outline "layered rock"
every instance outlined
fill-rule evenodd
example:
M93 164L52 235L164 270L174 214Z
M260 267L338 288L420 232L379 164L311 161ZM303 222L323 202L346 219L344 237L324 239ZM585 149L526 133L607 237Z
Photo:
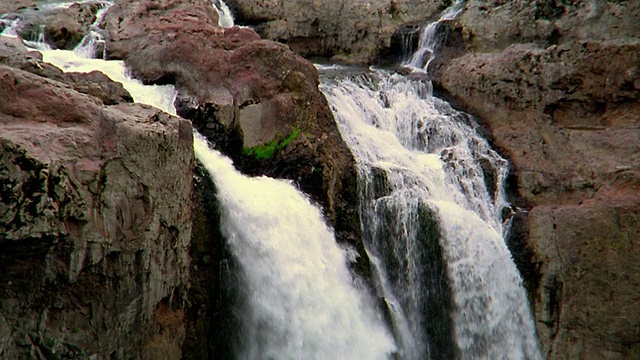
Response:
M335 61L361 64L370 63L383 54L388 53L395 35L409 24L409 30L414 30L453 2L445 0L423 1L389 0L363 1L334 0L294 1L279 0L265 1L241 0L225 1L232 9L237 18L236 23L254 26L262 37L285 43L294 51L304 56L315 56L330 57ZM415 31L408 32L415 35Z
M187 286L192 215L191 207L193 154L191 123L150 107L127 103L120 87L99 74L65 74L40 61L37 53L29 53L17 43L3 43L0 49L0 91L3 95L0 111L0 243L3 249L0 260L0 356L4 358L148 358L181 358L180 347L185 335L181 295Z
M451 95L457 104L478 117L486 126L495 146L512 161L514 201L528 211L518 214L519 222L512 245L521 252L516 255L526 275L533 302L543 354L547 358L624 359L638 357L640 316L632 309L640 307L640 240L639 225L640 201L640 76L639 3L627 1L560 2L551 1L471 1L460 18L443 27L450 36L446 44L459 46L444 53L451 56L435 64L436 84Z

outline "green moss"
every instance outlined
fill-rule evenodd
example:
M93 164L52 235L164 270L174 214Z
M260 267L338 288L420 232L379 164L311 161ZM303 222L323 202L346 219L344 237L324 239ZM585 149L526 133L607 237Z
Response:
M267 144L254 147L250 148L243 148L244 155L253 156L258 159L268 159L272 157L276 152L285 148L288 144L299 136L301 129L296 127L287 137L283 139L278 136L272 141Z

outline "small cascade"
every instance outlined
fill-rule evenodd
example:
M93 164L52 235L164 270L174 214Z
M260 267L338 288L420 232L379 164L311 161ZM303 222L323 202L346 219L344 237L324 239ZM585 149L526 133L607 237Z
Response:
M456 0L454 4L445 10L440 16L437 21L427 24L422 31L419 39L418 50L414 52L410 60L403 65L414 70L426 72L430 64L433 60L435 56L435 51L438 39L436 35L439 25L443 22L453 20L464 8L464 0Z
M379 279L379 293L390 305L402 359L445 358L478 359L540 359L534 326L521 280L502 237L501 207L507 203L501 189L507 170L507 162L495 153L469 124L469 118L431 95L430 84L381 71L373 71L369 74L324 80L321 87L328 99L338 121L343 137L350 147L359 165L363 231L367 250ZM409 339L405 332L396 329L409 329Z
M218 23L220 27L234 27L234 20L231 12L229 8L223 0L213 0L213 5L219 16Z
M42 51L48 51L52 50L52 47L46 42L45 33L44 35L45 26L41 25L39 30L37 34L38 34L35 40L26 40L26 39L23 41L26 46L31 47L37 50Z
M94 58L100 55L105 56L104 50L104 39L101 33L99 26L103 19L106 12L115 2L105 0L91 0L87 1L67 2L45 2L39 5L39 11L52 11L68 8L74 4L81 3L86 3L97 4L99 7L96 13L96 19L89 27L89 32L81 41L74 50L81 58ZM22 24L23 20L21 16L17 14L5 14L0 19L0 36L19 37L18 30ZM31 39L24 39L24 44L36 50L45 51L52 50L52 47L46 42L45 33L45 26L41 25L36 37Z
M99 26L103 19L107 11L114 3L110 1L103 1L99 3L100 7L96 13L96 19L93 24L90 25L89 32L82 40L78 46L73 50L80 56L86 58L93 58L100 57L106 60L105 42Z
M0 19L0 36L4 36L9 37L16 38L18 37L17 28L21 18L13 17L8 17L2 16Z

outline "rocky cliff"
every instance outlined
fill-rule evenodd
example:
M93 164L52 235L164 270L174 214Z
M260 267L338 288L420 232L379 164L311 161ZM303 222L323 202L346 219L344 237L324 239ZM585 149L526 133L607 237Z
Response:
M356 201L356 179L353 158L340 136L326 101L318 89L318 74L313 65L281 44L263 39L252 30L239 28L224 29L217 26L217 15L208 0L168 1L132 1L122 0L108 10L102 25L105 29L106 55L111 59L123 59L136 77L147 83L176 85L179 95L176 104L180 115L193 121L196 128L210 139L217 148L233 158L237 166L246 173L291 179L323 207L327 218L334 224L339 241L348 243L362 251ZM178 192L180 199L165 198L162 204L180 204L180 209L170 212L194 226L190 249L185 245L182 229L178 227L181 246L173 252L183 260L175 270L175 295L157 306L164 318L155 328L158 333L141 331L135 336L127 336L135 345L119 345L113 355L117 358L152 358L149 348L139 345L150 340L158 351L169 351L163 357L178 358L181 343L184 358L229 357L228 333L233 332L233 319L225 316L229 300L223 293L220 269L231 261L219 233L215 188L206 177L196 174L195 195ZM14 19L20 20L16 33L27 39L35 39L41 28L49 45L59 48L71 47L86 33L99 7L92 3L39 12L32 3L24 2L10 9L18 12L4 17L6 27ZM100 73L82 74L67 74L39 61L37 54L21 52L3 58L8 65L31 72L41 77L36 79L47 84L45 77L60 82L71 89L89 96L85 98L61 93L66 105L77 104L78 111L85 108L85 102L98 102L108 110L131 100L126 91ZM174 183L183 172L176 163L176 169L161 169L163 176L146 167L140 170L158 183L139 185L146 191L171 177ZM140 107L128 104L133 116L169 126L175 119L149 109L147 114L137 116ZM148 268L143 258L127 257L113 271L133 271L139 267ZM115 220L139 222L137 209L132 221L119 209L118 217L105 219L103 226L112 226ZM148 313L131 309L119 311L130 317L149 317ZM117 128L111 127L99 132L113 141ZM103 302L114 300L122 290L128 296L134 290L118 289ZM181 138L190 133L181 119L178 134ZM355 269L365 273L369 268L362 257ZM115 341L112 333L102 333L104 343ZM142 201L161 202L145 192ZM147 206L143 210L156 217L157 209ZM101 356L110 355L106 347L95 351ZM166 157L166 161L185 163L185 159ZM21 205L8 198L7 203L19 210ZM107 322L103 327L112 331L119 328ZM98 118L102 120L101 109L91 108ZM59 116L77 118L72 111ZM187 198L196 202L192 213ZM120 286L118 276L110 286ZM145 137L146 130L140 127L140 136ZM83 341L77 348L88 349ZM27 96L16 92L15 99ZM57 112L49 116L56 121ZM150 163L154 155L147 153ZM186 272L189 256L192 261ZM153 130L146 135L153 138Z
M6 357L81 357L93 354L118 358L208 358L224 353L231 345L206 335L229 331L233 324L217 315L225 312L225 294L219 293L221 264L228 260L216 226L216 207L211 184L199 176L192 193L191 124L146 107L130 104L127 92L100 74L63 74L14 42L0 44L0 183L0 243L4 249L0 259L0 354ZM496 148L512 163L511 199L517 207L510 244L530 292L544 356L551 359L626 359L640 356L640 260L640 59L640 4L635 1L469 1L460 17L441 26L443 41L430 71L439 90L460 107L477 116ZM281 44L261 39L253 30L217 27L217 15L206 0L121 0L105 16L107 56L124 59L135 75L148 83L173 83L179 88L178 110L246 172L293 179L322 206L341 240L359 246L355 175L352 156L341 140L324 99L317 89L317 74L312 65ZM415 40L416 28L452 2L395 0L365 1L233 1L227 1L245 23L255 26L260 35L280 41L302 55L331 57L338 62L367 63L390 55L402 34ZM19 33L28 38L46 22L48 41L58 47L73 47L95 18L95 6L78 6L39 16L17 13L26 21ZM34 5L33 0L0 4L0 13ZM192 212L191 199L198 199Z
M477 116L495 147L510 159L512 167L510 186L513 203L521 209L515 214L510 244L523 274L532 300L544 357L550 358L622 359L640 357L640 318L634 309L640 307L640 156L640 3L633 1L566 1L548 0L505 1L466 1L464 12L456 19L440 25L438 56L429 69L437 89L457 106ZM451 2L395 1L341 2L321 1L296 2L229 0L240 21L253 26L264 36L286 43L301 54L327 56L336 61L369 62L387 55L392 34L403 34L409 46L416 23L423 24Z
M155 359L161 357L179 358L184 335L182 295L188 283L188 253L193 217L191 208L193 155L191 123L149 107L131 104L129 93L102 74L64 74L58 69L41 61L38 53L29 52L16 40L0 38L0 205L0 356L7 359L28 358L42 359L99 357Z

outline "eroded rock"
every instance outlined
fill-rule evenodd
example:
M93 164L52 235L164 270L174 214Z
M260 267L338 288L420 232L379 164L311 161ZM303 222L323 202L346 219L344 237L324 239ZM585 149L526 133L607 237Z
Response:
M638 357L640 321L632 308L640 306L637 253L637 218L640 183L640 89L638 82L640 43L638 39L638 3L625 1L558 2L553 1L471 1L460 18L446 25L458 41L435 66L436 85L445 90L459 106L476 115L488 130L495 146L511 160L513 175L513 201L526 210L518 213L518 226L510 244L525 278L533 304L543 355L550 359L578 358L621 359Z
M0 331L1 355L6 358L36 357L86 358L91 356L119 358L180 358L185 332L181 297L187 285L192 214L191 210L193 153L191 123L146 106L124 103L105 107L103 99L80 93L60 80L68 80L73 84L103 76L95 74L68 78L52 71L53 79L0 64L0 92L4 95L0 107L0 241L3 249L0 259ZM30 61L38 68L39 61L35 55Z
M151 83L175 83L180 91L177 107L180 114L193 120L196 128L214 142L215 146L234 159L236 165L246 173L267 175L292 179L325 208L328 218L334 223L341 239L355 240L352 218L356 216L352 201L344 198L351 188L355 190L355 173L352 156L341 138L326 101L319 90L317 70L312 64L294 53L282 44L262 39L252 30L244 28L221 28L217 26L217 16L209 1L193 0L182 2L163 1L122 1L110 9L105 16L108 56L123 58L136 77Z

